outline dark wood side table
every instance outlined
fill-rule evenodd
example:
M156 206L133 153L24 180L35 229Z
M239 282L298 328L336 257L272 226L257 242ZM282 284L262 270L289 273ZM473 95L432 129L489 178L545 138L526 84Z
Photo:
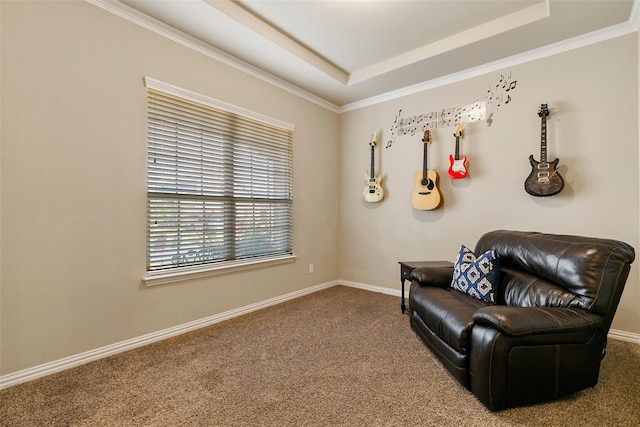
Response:
M404 313L406 312L405 298L405 280L410 280L410 275L412 271L416 268L423 267L449 267L453 268L453 263L448 261L400 261L401 285L401 312Z

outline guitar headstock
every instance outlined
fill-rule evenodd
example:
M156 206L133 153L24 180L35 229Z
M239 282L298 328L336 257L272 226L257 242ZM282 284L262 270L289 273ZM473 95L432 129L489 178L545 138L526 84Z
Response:
M371 137L369 145L372 147L376 147L377 145L377 136L376 132L373 132Z
M540 108L538 113L539 117L545 117L549 115L549 112L547 104L541 104Z
M455 131L454 135L456 138L460 138L462 135L462 124L458 124Z
M427 129L424 133L422 141L426 144L430 144L431 142L431 138L429 129L428 131Z

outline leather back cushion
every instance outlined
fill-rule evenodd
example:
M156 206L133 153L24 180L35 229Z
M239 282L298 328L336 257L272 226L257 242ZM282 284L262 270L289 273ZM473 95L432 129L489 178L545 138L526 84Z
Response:
M604 314L610 307L612 299L619 298L630 264L634 259L634 249L625 243L613 240L574 236L546 234L541 233L499 230L487 233L481 237L476 246L475 253L481 253L493 248L500 258L501 270L500 292L498 303L521 306L578 307Z
M592 300L568 291L564 288L540 277L523 271L507 267L501 267L501 281L499 289L499 303L511 306L532 307L574 307L588 309Z

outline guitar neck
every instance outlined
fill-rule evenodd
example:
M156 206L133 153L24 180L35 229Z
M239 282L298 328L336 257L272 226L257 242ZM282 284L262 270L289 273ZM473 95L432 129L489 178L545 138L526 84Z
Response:
M544 113L541 117L541 143L540 162L542 166L547 166L547 121L546 116Z
M370 178L372 182L375 179L374 176L374 147L372 144L371 149L371 161L370 174Z
M453 135L454 135L456 144L455 145L455 152L454 159L456 160L460 160L459 145L460 147L460 140L462 136L462 124L458 124L456 128L456 130Z
M427 177L428 165L428 144L426 141L424 144L423 164L423 179L426 179Z

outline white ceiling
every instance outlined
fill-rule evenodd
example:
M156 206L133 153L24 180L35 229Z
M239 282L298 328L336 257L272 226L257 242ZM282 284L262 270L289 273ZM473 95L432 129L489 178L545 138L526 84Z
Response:
M122 0L114 2L88 0L106 8L117 8L120 14L206 53L222 58L227 62L337 109L363 103L433 81L503 63L506 59L564 49L638 30L639 0L568 0L279 0Z

